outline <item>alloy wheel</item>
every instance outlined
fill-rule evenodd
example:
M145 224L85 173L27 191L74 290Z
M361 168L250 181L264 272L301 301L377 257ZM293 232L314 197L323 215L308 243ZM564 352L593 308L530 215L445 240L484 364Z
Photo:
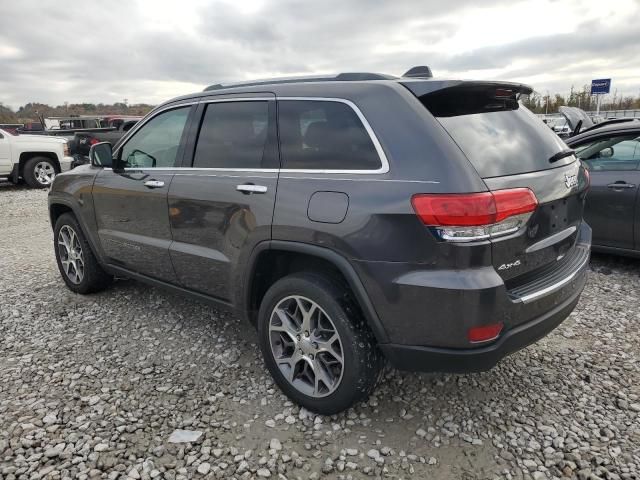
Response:
M269 337L271 349L276 363L283 376L298 390L306 395L316 398L324 397L333 393L340 384L344 370L343 350L339 334L333 322L323 309L315 302L303 296L290 296L281 300L273 309L269 323Z
M58 236L58 250L61 263L65 274L70 281L75 284L80 284L84 277L84 258L82 248L78 236L72 227L68 225L63 225L59 231Z
M43 185L50 185L55 177L55 170L53 166L49 163L43 161L36 164L34 168L34 175L38 182Z

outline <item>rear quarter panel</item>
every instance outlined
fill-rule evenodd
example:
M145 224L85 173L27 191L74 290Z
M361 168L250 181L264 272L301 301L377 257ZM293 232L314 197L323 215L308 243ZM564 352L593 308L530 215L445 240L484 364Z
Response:
M314 173L282 172L279 179L272 233L274 240L296 241L330 248L348 258L375 261L435 263L449 246L435 245L435 241L416 216L411 205L411 197L418 193L445 193L486 191L486 186L457 146L433 117L406 88L394 82L375 82L352 85L344 82L339 84L328 83L320 90L317 85L301 84L289 86L285 94L277 93L278 97L313 97L346 99L354 103L366 119L378 140L389 163L389 171L385 173ZM348 211L341 223L326 223L310 220L308 213L310 198L317 192L340 192L348 196Z

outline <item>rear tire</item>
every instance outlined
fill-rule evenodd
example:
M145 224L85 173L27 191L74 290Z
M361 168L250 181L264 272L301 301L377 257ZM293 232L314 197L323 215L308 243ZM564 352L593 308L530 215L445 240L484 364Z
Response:
M104 289L112 282L113 277L105 272L99 264L75 217L70 213L64 213L57 219L54 229L54 246L56 259L60 273L68 288L76 293L84 294L96 292Z
M268 369L279 387L290 399L309 410L326 415L338 413L367 398L373 390L384 365L384 360L375 343L375 339L348 293L348 289L322 275L314 273L297 273L280 279L271 286L263 298L258 315L258 329L259 343Z
M33 188L47 188L51 185L56 174L59 173L59 169L54 161L46 157L33 157L25 163L23 171L23 177L28 185Z

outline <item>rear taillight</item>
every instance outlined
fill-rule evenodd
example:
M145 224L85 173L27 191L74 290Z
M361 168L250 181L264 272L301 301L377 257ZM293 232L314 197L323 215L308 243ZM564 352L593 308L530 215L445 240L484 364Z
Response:
M590 174L588 169L586 168L584 168L584 172L585 176L586 186L585 188L588 189L590 188Z
M528 187L469 194L417 194L412 197L412 205L416 213L425 225L433 227L441 238L445 240L462 242L487 239L516 232L525 224L537 207L538 203L534 194Z
M63 145L63 152L64 156L69 156L70 154L70 150L69 146L67 142L66 141Z
M94 145L100 142L97 138L91 138L89 142L90 145Z

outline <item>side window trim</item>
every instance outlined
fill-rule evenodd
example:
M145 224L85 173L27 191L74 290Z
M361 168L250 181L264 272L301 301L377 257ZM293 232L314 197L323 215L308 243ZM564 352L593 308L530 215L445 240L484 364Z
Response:
M389 162L380 142L368 121L356 104L349 100L343 98L321 97L295 97L283 96L276 99L279 101L307 101L330 102L342 103L350 107L358 117L372 142L380 160L381 164L380 168L368 170L336 169L300 169L282 168L279 172L286 173L301 173L324 174L384 174L389 172Z
M384 174L389 172L389 162L380 142L367 119L358 107L351 101L343 98L325 97L289 97L257 96L255 97L238 97L214 99L209 99L171 105L156 111L152 115L135 125L122 140L114 152L114 158L120 155L123 147L135 134L143 126L158 115L167 111L187 106L192 106L181 142L181 158L176 167L154 167L154 171L167 170L190 170L234 172L295 173L328 174ZM262 169L244 168L229 168L193 167L193 160L199 127L204 115L206 104L212 103L246 101L291 101L299 101L335 102L345 104L351 108L358 117L370 138L381 162L381 167L377 169L365 170L335 169L295 169L273 168ZM198 105L194 109L193 105Z
M121 140L118 144L113 153L113 158L119 160L123 147L137 134L135 133L156 117L168 111L186 107L190 107L190 109L185 126L183 131L178 149L176 160L176 165L182 165L186 144L191 128L193 122L195 107L198 103L198 101L170 105L155 111L133 126ZM176 166L174 167L156 167L134 168L126 167L124 171L143 170L152 170L156 171L169 170L175 170L182 167Z

